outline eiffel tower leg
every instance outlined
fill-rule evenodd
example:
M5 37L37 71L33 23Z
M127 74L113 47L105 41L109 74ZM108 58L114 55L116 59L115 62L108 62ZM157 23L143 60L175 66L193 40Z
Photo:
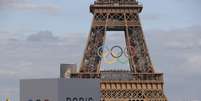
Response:
M83 59L81 65L82 67L80 69L81 74L82 72L89 73L98 73L99 71L100 64L101 60L101 58L97 53L99 52L97 52L99 47L103 46L105 37L105 27L103 26L99 26L97 27L93 27L89 36L88 42L85 50Z
M95 78L99 77L100 73L101 56L103 52L104 51L98 48L100 48L104 45L106 33L107 25L108 15L107 13L97 12L99 13L95 13L94 16L92 24L92 26L90 34L88 38L87 46L86 46L82 62L81 63L80 69L80 73L89 74L94 74Z
M148 52L148 50L145 42L143 33L140 22L139 16L136 14L131 13L129 14L125 14L124 12L125 28L125 36L126 44L128 52L130 65L131 71L135 72L136 73L153 73L154 71ZM132 20L137 23L134 25L129 25L129 24L131 21Z

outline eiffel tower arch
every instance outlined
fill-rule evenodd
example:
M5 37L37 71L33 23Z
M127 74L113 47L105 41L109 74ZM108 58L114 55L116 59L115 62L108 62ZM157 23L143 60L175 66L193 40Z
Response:
M80 69L79 73L71 74L72 78L101 78L101 94L102 92L101 99L103 101L168 101L164 93L164 87L163 89L164 82L162 73L156 73L152 64L148 51L143 32L142 27L139 16L143 8L142 4L141 4L136 0L96 0L90 7L90 11L93 15L93 19L91 28L84 54L83 58L81 62ZM125 35L125 39L127 48L126 47L129 57L129 63L130 71L122 71L116 70L104 71L100 71L101 58L100 53L103 54L103 51L97 52L98 48L104 45L105 40L106 36L106 31L123 31Z

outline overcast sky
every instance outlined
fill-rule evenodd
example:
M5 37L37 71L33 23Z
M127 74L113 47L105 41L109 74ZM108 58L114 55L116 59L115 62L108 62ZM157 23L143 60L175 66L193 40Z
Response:
M59 63L75 63L79 65L81 58L82 58L85 45L90 28L92 15L89 12L89 6L94 0L0 0L0 101L9 95L15 101L19 101L19 80L27 78L55 78L59 77ZM144 6L143 12L140 14L146 40L153 63L157 72L163 72L165 75L165 91L170 101L201 101L201 23L201 0L141 0ZM107 40L120 42L122 35L113 33L108 35L107 36ZM114 67L118 64L114 66L108 67L104 67L102 69Z

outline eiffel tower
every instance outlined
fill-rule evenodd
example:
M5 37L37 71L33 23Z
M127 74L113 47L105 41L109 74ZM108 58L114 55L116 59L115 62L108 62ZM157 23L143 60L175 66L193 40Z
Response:
M142 4L141 4L136 0L95 0L94 4L90 5L90 11L93 15L93 19L91 28L86 48L85 49L83 58L80 67L79 73L75 73L71 74L71 78L99 78L101 81L100 87L101 89L101 101L168 101L164 93L164 87L163 89L164 82L162 73L156 73L152 64L150 58L144 36L139 16L143 8ZM104 45L106 35L106 31L124 31L126 44L127 48L126 49L129 56L128 61L129 59L130 70L128 71L113 70L103 71L100 70L101 58L100 54L104 54L102 49L99 54L97 51L98 48Z

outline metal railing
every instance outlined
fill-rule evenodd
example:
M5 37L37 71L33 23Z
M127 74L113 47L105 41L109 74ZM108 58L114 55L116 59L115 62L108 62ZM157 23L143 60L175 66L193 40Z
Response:
M137 81L163 81L163 74L161 73L133 73L129 71L117 71L119 72L115 71L111 71L109 72L101 72L101 79L104 80L117 80L122 81L120 80L125 80L132 81L130 80L134 81L132 80Z
M101 73L100 74L96 73L75 73L71 74L71 78L100 78L98 79L110 81L112 80L115 81L115 80L120 81L156 81L163 82L163 74L161 73L134 73L130 71L101 71Z

